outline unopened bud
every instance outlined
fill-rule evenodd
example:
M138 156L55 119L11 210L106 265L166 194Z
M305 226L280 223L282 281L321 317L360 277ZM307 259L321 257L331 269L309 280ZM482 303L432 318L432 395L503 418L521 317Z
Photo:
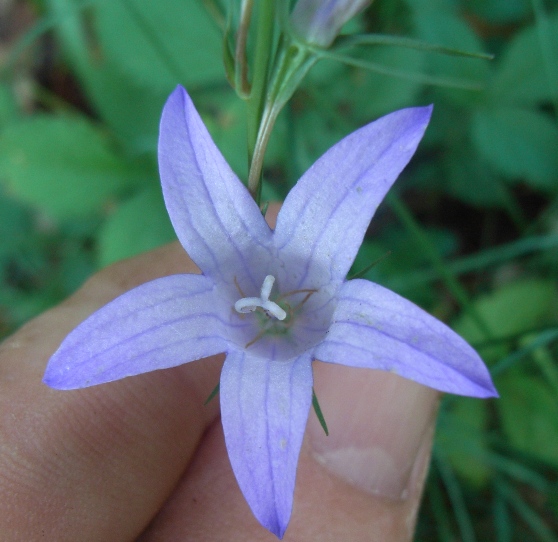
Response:
M299 0L291 14L290 20L294 32L307 43L324 47L328 47L339 33L343 25L367 5L372 0Z

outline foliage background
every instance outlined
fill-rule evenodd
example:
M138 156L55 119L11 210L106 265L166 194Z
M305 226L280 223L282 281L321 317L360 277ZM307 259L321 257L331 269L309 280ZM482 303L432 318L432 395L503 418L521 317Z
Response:
M494 61L453 57L394 47L369 48L359 53L364 69L327 59L315 66L278 121L266 158L264 199L280 199L318 155L349 132L383 114L405 106L435 103L433 120L416 156L379 210L353 269L357 271L378 260L366 277L402 293L454 327L477 348L490 367L502 398L488 402L447 396L442 404L432 467L416 536L417 541L558 541L558 53L558 2L539 0L378 0L346 28L347 32L378 32L412 37L473 52L493 52ZM0 7L0 336L6 336L24 322L70 294L96 269L175 239L161 198L156 163L157 124L164 100L178 82L187 87L220 149L243 180L247 176L245 108L225 80L221 57L220 2L204 0L4 0Z

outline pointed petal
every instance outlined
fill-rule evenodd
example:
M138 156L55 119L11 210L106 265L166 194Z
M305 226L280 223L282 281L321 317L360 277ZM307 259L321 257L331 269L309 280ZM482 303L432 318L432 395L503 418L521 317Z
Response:
M308 352L291 361L269 361L253 357L242 351L235 351L228 354L222 371L220 389L222 422L228 454L239 485L250 507L260 523L281 539L291 516L297 464L311 402L312 390L311 356Z
M74 389L102 383L154 370L175 366L223 352L228 348L223 338L226 325L217 315L226 313L215 299L212 280L200 275L174 275L157 279L142 285L120 296L94 313L68 335L49 361L44 378L46 384L57 389Z
M234 273L251 276L249 271L255 262L264 258L270 259L269 248L272 234L258 207L246 189L233 172L215 145L187 93L182 87L177 87L168 100L162 113L159 141L159 166L165 203L178 238L190 256L206 276L214 277L216 281L232 282ZM252 285L257 291L262 286L259 275Z
M400 110L384 117L352 133L326 152L302 177L288 195L278 216L274 239L284 261L298 260L309 263L301 275L298 287L314 287L318 284L340 281L344 279L353 261L374 213L387 192L414 153L428 123L432 107L423 107Z
M389 371L441 391L479 397L488 397L497 395L486 366L476 352L463 339L444 324L409 301L383 287L365 280L352 280L342 286L330 330L324 342L317 347L314 357L322 361L338 363L356 367L364 367Z

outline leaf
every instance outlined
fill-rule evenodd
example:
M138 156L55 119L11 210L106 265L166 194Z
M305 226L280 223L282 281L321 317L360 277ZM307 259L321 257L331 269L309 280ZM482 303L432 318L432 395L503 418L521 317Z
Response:
M139 154L150 153L156 155L159 122L163 106L174 85L169 85L168 88L159 90L132 80L131 76L125 73L111 60L105 59L83 83L94 105L95 109L126 150L132 154Z
M18 105L10 85L0 80L0 125L3 125L16 119L18 115Z
M485 402L465 397L453 397L451 403L451 411L441 414L436 443L443 451L444 455L458 474L472 485L478 488L485 486L490 481L491 471L485 459L488 453L488 446L486 440L486 429L488 424L487 407Z
M516 35L503 52L488 90L489 97L493 103L522 104L532 105L536 103L558 99L558 87L552 84L547 75L538 29L532 25ZM548 44L553 61L558 62L558 14L548 18L550 43Z
M447 171L448 191L462 201L476 207L504 206L506 195L500 179L496 178L495 174L480 157L473 152L469 143L449 149L441 158Z
M485 158L489 164L502 174L512 179L523 180L534 188L554 193L558 192L558 127L543 113L512 107L507 108L481 109L474 114L472 124L472 134L473 142L479 154Z
M206 107L202 109L202 117L215 143L239 178L246 179L248 174L247 135L246 116L245 111L246 107L243 101L238 99L234 92L211 94Z
M127 163L114 152L102 132L84 117L69 116L38 115L32 118L8 125L0 135L0 175L5 182L7 189L16 197L60 219L97 212L106 201L120 193L131 182L131 170Z
M174 87L179 82L191 88L195 86L225 79L221 56L221 35L200 1L166 0L151 1L129 0L105 0L98 3L95 12L95 22L104 55L116 63L139 84L167 90Z
M120 205L116 211L106 220L101 229L98 236L100 265L105 266L124 258L131 257L177 239L167 214L160 189L150 187L141 191Z
M538 379L518 372L514 372L499 380L498 386L501 397L496 403L502 422L503 428L510 442L520 451L542 459L558 467L558 401L556 397L544 383Z
M18 249L24 236L29 235L31 228L31 219L30 214L26 208L16 201L8 197L0 190L0 264L4 264L4 259L10 256L13 251Z
M414 19L417 37L428 42L475 53L484 53L482 43L465 21L449 11L445 11L434 9L419 9L414 14ZM488 75L488 65L487 61L477 59L457 57L452 57L445 55L428 55L425 60L428 67L428 71L434 75L448 77L483 85ZM478 91L470 91L441 88L437 91L454 102L468 104L472 101L477 99Z
M347 96L351 96L352 106L361 119L376 118L396 109L412 105L417 93L423 85L417 81L390 77L367 70L352 70L354 76L337 78L337 102L342 103L347 100ZM362 58L382 66L408 72L419 73L423 72L424 55L421 51L392 47L380 47L359 53L357 58Z
M365 240L361 246L351 269L349 276L357 275L371 264L375 264L363 274L362 277L373 282L378 282L396 291L403 296L424 307L433 307L437 298L434 289L429 285L423 285L419 288L409 288L404 281L400 281L396 284L392 284L392 279L404 273L422 267L428 260L424 253L416 249L415 243L404 230L393 227L379 239L377 235L374 241ZM456 238L448 231L427 228L425 233L431 241L445 255L452 254L456 246Z
M518 21L525 17L530 15L531 11L529 0L469 0L469 7L477 13L481 18L494 23L508 23Z
M134 155L147 152L156 153L159 117L164 103L168 95L176 85L176 80L167 80L167 83L156 86L147 82L142 82L124 69L126 65L116 61L110 51L106 49L92 51L90 21L84 21L84 14L75 0L48 0L47 4L51 18L57 22L55 30L65 57L71 66L91 104L97 114L119 139L123 148ZM96 8L100 2L94 2Z
M497 339L515 335L531 329L543 322L551 314L558 297L555 284L551 281L539 279L523 279L502 286L488 294L477 297L472 303L475 310L485 322L493 337ZM454 323L453 329L471 343L478 344L485 340L484 333L478 327L474 320L467 315L464 315ZM481 355L486 359L504 355L507 349L498 347L481 349Z

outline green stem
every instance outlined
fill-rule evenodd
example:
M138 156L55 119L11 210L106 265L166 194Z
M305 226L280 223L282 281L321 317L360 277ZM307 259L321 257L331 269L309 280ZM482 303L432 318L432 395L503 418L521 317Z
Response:
M248 131L248 157L251 171L258 131L260 127L266 96L269 67L273 51L273 37L275 6L275 1L266 0L257 4L257 33L255 47L255 54L253 66L253 77L250 95L247 101ZM248 184L249 188L257 203L259 203L259 188L255 190Z
M282 47L282 51L269 88L268 95L262 115L254 144L247 187L259 203L259 193L261 189L261 177L265 152L275 122L281 110L293 94L297 87L316 60L309 50L296 44L289 44Z
M235 57L235 89L240 96L245 98L249 97L250 87L248 80L248 66L246 50L248 34L253 7L253 0L243 0L241 8L241 18L236 38Z

